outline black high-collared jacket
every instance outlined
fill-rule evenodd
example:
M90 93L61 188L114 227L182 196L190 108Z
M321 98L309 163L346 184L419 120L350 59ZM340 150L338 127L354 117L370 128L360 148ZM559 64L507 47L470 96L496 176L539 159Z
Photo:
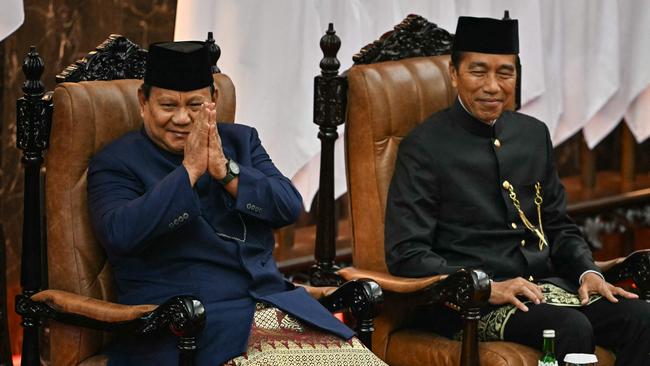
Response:
M598 270L593 261L591 252L577 227L567 215L565 192L557 174L549 132L543 123L531 117L516 112L506 111L491 126L473 118L457 100L450 108L434 114L417 127L401 142L386 205L385 244L386 261L390 272L395 275L413 277L451 273L462 267L476 267L485 270L492 279L503 280L518 277L551 282L570 291L577 291L579 276L587 270ZM534 202L536 182L541 184L542 229L549 244L540 250L539 239L523 223L506 187L512 186L526 217L533 224L539 227L537 207Z

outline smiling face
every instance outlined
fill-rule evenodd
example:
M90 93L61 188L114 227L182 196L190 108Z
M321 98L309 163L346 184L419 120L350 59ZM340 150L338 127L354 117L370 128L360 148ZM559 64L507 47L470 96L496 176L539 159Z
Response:
M457 88L460 99L467 110L475 117L483 122L490 123L499 117L506 107L513 105L516 85L516 55L508 54L504 55L469 52L463 52L458 69L450 63L449 68L453 86Z
M204 102L216 101L216 94L212 97L210 91L210 87L184 92L155 87L151 87L148 99L142 90L138 90L138 97L146 133L158 146L173 153L182 154L189 134Z

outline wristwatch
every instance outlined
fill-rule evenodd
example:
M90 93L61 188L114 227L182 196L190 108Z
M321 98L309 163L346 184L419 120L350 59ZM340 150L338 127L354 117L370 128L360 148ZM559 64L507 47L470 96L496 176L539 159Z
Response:
M232 159L228 159L226 163L226 167L227 171L225 176L224 177L220 182L222 183L221 184L225 185L229 183L239 175L240 171L238 164L233 160Z

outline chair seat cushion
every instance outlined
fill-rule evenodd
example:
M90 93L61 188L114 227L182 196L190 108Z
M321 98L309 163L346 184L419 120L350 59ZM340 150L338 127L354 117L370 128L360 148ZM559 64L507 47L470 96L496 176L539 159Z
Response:
M461 343L430 333L418 330L404 329L393 333L390 337L385 361L392 366L420 365L455 366L460 364L460 351ZM482 366L537 366L537 361L541 354L539 351L526 346L510 342L479 342L479 355ZM598 346L596 351L599 361L599 366L609 366L614 364L614 357L612 353Z

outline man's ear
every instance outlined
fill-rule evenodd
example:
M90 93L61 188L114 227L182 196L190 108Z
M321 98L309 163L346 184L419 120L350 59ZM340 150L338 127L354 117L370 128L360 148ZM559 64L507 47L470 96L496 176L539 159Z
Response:
M452 86L455 88L457 88L457 78L458 76L456 67L453 64L451 60L450 60L448 65L448 69L451 80Z
M139 88L137 92L137 95L140 108L140 114L143 119L144 117L144 107L147 102L148 102L146 99L143 91L142 88Z
M212 97L212 102L217 103L218 97L219 92L215 84L214 91Z

